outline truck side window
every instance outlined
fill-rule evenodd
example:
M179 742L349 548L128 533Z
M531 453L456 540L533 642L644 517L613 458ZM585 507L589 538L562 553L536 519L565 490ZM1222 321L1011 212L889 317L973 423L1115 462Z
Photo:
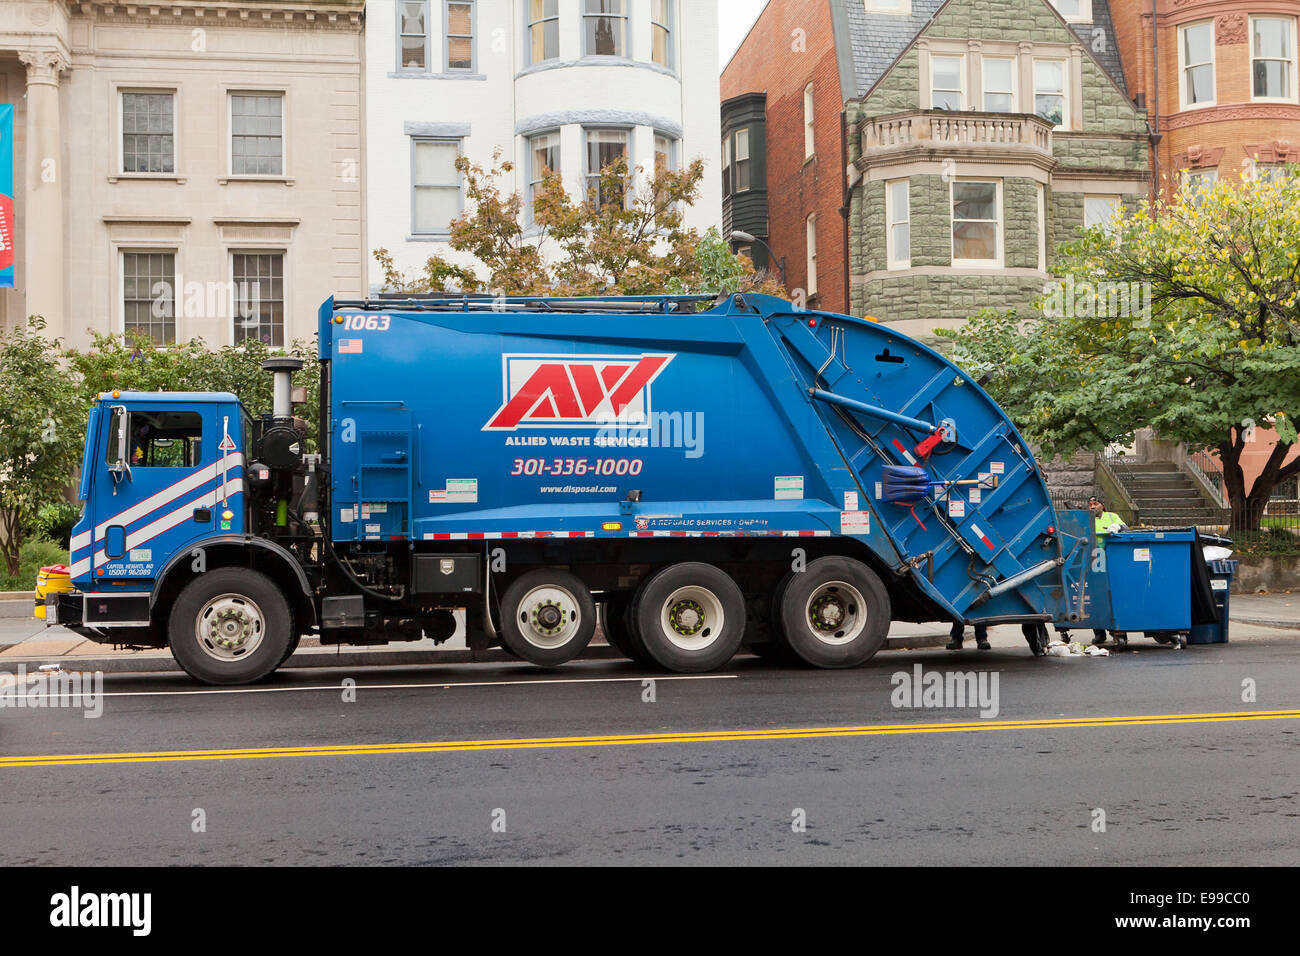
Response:
M202 419L198 413L181 411L144 411L134 410L129 413L128 434L128 462L133 467L192 468L200 463L202 442ZM110 421L106 459L111 465L115 460L115 448L119 414L115 412Z

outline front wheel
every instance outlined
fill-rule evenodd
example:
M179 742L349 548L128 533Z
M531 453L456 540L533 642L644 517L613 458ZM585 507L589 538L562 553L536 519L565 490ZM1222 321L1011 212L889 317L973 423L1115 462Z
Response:
M890 625L891 607L888 593L878 576L862 562L842 556L828 556L810 562L804 571L793 575L786 585L780 604L780 619L786 641L792 651L806 663L822 668L845 668L857 666L870 659L886 642Z
M183 588L172 608L168 624L169 642L174 659L190 676L204 683L222 685L251 683L268 676L289 655L293 642L293 616L285 596L270 578L252 569L218 568L200 575Z

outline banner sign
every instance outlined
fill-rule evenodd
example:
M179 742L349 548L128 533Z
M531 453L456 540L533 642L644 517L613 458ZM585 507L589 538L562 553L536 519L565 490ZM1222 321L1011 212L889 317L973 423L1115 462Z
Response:
M10 105L0 105L0 288L14 288L14 213L13 190L13 123L14 107Z

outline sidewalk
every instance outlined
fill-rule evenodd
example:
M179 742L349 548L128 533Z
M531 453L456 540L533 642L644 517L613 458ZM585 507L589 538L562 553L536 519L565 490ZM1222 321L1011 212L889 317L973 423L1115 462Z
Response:
M44 664L58 664L67 669L113 673L155 673L180 671L168 650L125 650L88 641L62 628L46 628L32 617L0 620L0 672L10 672L22 663L30 670ZM475 662L511 663L517 660L499 649L475 652L468 649L462 639L455 638L439 646L430 640L373 647L321 647L316 638L305 638L284 667L344 667L453 664ZM1291 640L1300 638L1300 594L1233 595L1230 604L1230 642ZM885 650L898 650L942 647L948 640L948 629L940 624L893 624ZM1018 625L1006 625L990 628L990 643L997 649L1027 649ZM588 660L619 659L620 655L598 638L581 657ZM970 628L965 635L967 652L975 649ZM1133 645L1139 648L1148 642L1135 636Z

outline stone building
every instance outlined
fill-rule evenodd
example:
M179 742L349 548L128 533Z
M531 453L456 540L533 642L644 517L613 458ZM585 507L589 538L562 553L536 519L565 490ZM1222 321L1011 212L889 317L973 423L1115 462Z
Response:
M781 195L780 214L771 216L770 246L792 263L790 286L797 286L811 271L820 277L842 275L846 311L894 323L907 333L925 337L938 327L955 327L983 307L1028 307L1043 289L1055 249L1085 224L1105 223L1121 208L1134 206L1149 193L1149 135L1145 111L1130 100L1105 0L882 0L800 0L769 5L723 75L723 95L766 94L767 195ZM848 179L825 174L815 190L800 184L825 157L837 157L842 147ZM816 158L790 172L805 127L813 130ZM807 111L773 110L773 102L787 102L798 93ZM806 36L807 50L791 49L791 35ZM828 29L799 32L823 16Z
M77 347L88 344L92 332L143 331L163 344L200 337L212 346L237 344L252 336L277 346L314 332L316 307L332 292L359 293L364 251L361 118L363 0L169 0L165 3L76 0L6 0L0 4L0 102L15 106L15 152L16 289L0 291L0 320L9 325L32 313L44 316L50 333Z

